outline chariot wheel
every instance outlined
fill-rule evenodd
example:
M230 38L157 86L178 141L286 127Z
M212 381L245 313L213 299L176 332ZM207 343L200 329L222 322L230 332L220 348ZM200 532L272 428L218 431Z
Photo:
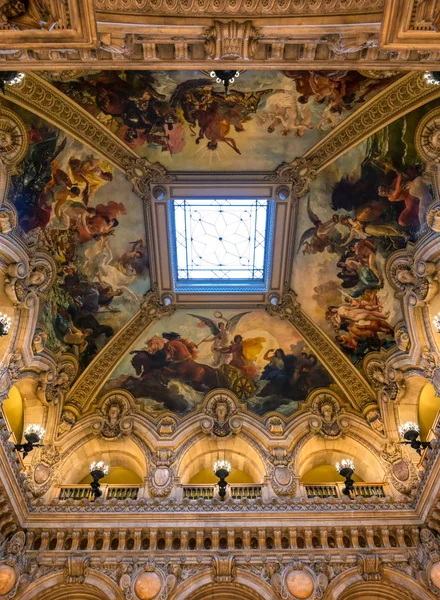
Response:
M239 376L234 382L232 391L237 395L237 397L241 399L250 397L256 390L256 386L254 384L252 380L247 377L243 376Z

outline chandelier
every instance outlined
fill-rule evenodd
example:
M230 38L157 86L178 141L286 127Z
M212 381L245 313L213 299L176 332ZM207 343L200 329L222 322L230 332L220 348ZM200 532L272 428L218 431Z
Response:
M231 70L214 70L210 72L210 77L215 78L217 83L223 83L225 90L225 94L227 95L229 90L229 86L233 84L238 76L239 77L240 73L239 71Z
M440 72L438 71L426 71L424 75L424 78L428 84L435 85L440 85Z
M434 317L433 322L433 323L438 333L440 333L440 313L439 313Z
M26 74L22 72L12 71L0 71L0 88L4 95L6 91L5 84L12 85L16 85L21 82L25 75Z
M2 336L6 336L8 333L11 326L11 320L6 314L0 313L0 337Z

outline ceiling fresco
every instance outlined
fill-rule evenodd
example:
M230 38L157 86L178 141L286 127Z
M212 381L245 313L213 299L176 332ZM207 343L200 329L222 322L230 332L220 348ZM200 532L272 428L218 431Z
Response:
M31 113L14 106L14 110L23 120L28 131L29 149L17 175L12 177L9 198L16 208L22 236L33 252L40 250L48 252L55 261L57 269L56 281L40 304L39 322L47 341L47 347L54 352L69 352L78 357L81 368L85 367L112 336L138 309L143 296L150 288L149 270L142 202L131 190L130 183L98 154Z
M103 388L102 393L117 389L125 389L132 393L143 406L144 410L155 417L168 410L180 415L185 415L201 404L207 392L218 387L232 389L257 415L263 415L271 411L276 411L287 416L296 411L312 390L333 385L333 380L291 325L261 310L240 312L228 310L224 311L197 310L192 313L180 309L174 315L164 318L150 327L147 334L140 338L120 363Z
M423 174L425 166L415 152L414 141L415 129L422 116L440 103L436 100L394 122L336 161L320 174L311 186L309 195L301 200L298 225L292 285L303 308L355 363L359 363L368 352L391 348L394 342L394 326L403 319L401 308L385 275L385 266L388 258L396 250L404 248L416 241L424 229L427 209L433 200L430 184ZM308 285L303 284L306 273Z
M77 73L71 81L67 72L62 78L45 74L59 89L89 112L134 150L152 162L158 161L169 170L215 170L224 171L247 170L270 170L303 154L348 115L390 82L392 78L373 78L372 72L342 71L325 72L299 71L250 71L241 73L226 96L222 85L201 71L112 71Z

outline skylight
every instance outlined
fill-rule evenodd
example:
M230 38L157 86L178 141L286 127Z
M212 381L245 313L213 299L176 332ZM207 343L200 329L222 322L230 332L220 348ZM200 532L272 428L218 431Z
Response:
M176 286L181 289L194 289L199 286L207 286L211 289L224 290L252 288L265 289L268 273L270 240L271 236L271 201L266 199L181 199L173 201L172 220L175 241L174 256L174 277Z

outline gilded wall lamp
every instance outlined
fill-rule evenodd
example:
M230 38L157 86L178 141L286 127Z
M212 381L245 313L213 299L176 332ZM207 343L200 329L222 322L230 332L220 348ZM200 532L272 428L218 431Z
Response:
M33 424L27 427L24 432L24 436L27 441L23 444L15 444L15 449L19 452L23 452L23 458L25 458L34 448L42 446L41 442L45 434L45 430L41 426Z
M91 463L90 468L90 473L93 480L90 485L92 490L92 494L95 499L102 496L102 492L100 489L100 485L99 480L105 477L109 471L109 467L102 461Z
M350 459L342 459L341 462L336 464L336 468L340 475L345 478L345 486L342 491L343 494L350 497L354 497L354 480L351 478L355 470L354 462Z
M228 483L225 478L231 474L231 466L229 462L225 460L220 460L215 462L214 467L214 473L219 479L218 485L219 489L219 496L221 500L224 500L226 496L226 490Z
M409 444L420 456L422 453L422 449L428 448L432 447L429 442L424 442L417 439L419 437L420 429L417 423L411 422L405 422L399 429L399 434L405 439L399 443L404 444Z
M0 337L5 336L7 335L11 326L11 320L6 314L0 313Z

